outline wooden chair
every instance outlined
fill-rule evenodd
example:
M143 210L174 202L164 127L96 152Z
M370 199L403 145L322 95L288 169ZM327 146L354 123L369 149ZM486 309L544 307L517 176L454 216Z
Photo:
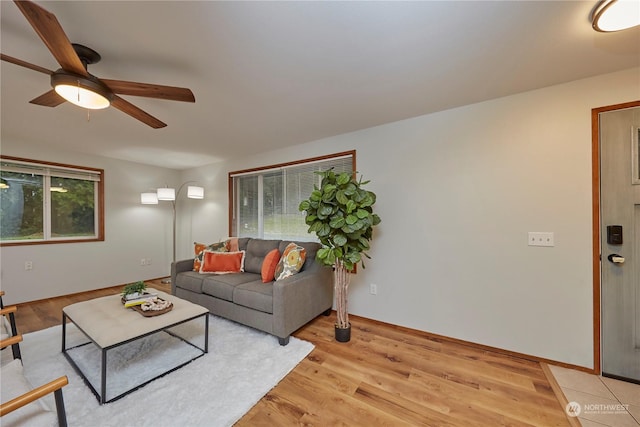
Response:
M12 384L10 386L20 390L21 394L6 402L0 404L0 416L14 419L7 419L9 424L21 425L20 418L21 414L15 413L16 417L7 415L52 393L54 394L58 423L60 427L66 427L67 423L62 388L68 384L68 378L63 376L39 387L32 389L22 374L21 356L19 344L22 340L22 335L18 334L15 321L16 306L4 307L2 300L4 292L0 290L0 312L3 319L8 318L9 328L6 338L0 339L0 350L11 346L14 360L0 368L3 383ZM23 412L25 417L36 417L53 415L49 411L45 411L42 406L34 406ZM0 422L3 426L7 425L4 418Z
M7 341L6 346L11 345L14 359L21 359L19 341L15 339L18 334L15 319L15 314L17 310L16 306L4 307L2 296L4 296L4 291L0 291L0 315L2 315L0 329L2 332L0 336L1 340Z

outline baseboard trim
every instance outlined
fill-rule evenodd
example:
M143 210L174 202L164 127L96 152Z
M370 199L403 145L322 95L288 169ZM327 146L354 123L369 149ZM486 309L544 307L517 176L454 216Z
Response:
M350 318L356 319L360 318L404 332L416 336L428 338L437 341L444 341L487 351L542 364L549 364L571 369L582 371L591 374L596 374L594 369L553 360L527 354L490 346L473 342L450 337L429 332L393 324L377 320L350 314Z
M37 303L76 296L84 295L100 291L113 290L117 292L115 293L121 292L123 288L126 284L117 285L100 288L68 294L34 300L15 304L11 304L19 308L22 307ZM158 281L165 277L163 277L152 279L146 279L144 280L149 286L149 282Z

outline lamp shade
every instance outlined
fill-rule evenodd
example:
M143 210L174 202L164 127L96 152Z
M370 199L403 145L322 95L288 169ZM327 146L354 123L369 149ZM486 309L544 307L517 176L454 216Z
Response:
M145 193L141 193L141 204L158 204L158 200L157 193L147 192Z
M203 187L195 186L188 186L187 190L187 194L188 198L195 199L203 199L204 197L204 191Z
M595 30L601 32L611 32L618 31L640 25L640 1L636 0L602 0L597 4L593 14L592 25Z
M167 201L171 201L175 200L175 189L173 188L158 188L157 191L157 198L158 200Z

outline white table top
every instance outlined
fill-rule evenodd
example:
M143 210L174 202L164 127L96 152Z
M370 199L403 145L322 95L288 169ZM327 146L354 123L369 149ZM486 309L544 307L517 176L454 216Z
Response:
M172 310L161 315L150 317L145 317L131 308L125 308L121 301L121 295L111 295L69 305L63 308L63 312L97 344L100 348L106 348L164 328L188 319L194 318L209 312L206 308L158 290L147 288L148 292L157 293L157 296L173 303Z

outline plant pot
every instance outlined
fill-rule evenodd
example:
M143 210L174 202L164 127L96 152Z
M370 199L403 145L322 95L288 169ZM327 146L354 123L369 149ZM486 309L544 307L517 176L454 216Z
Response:
M339 328L336 324L335 329L335 337L336 341L341 342L349 342L351 337L351 325L349 324L350 325L346 328Z

